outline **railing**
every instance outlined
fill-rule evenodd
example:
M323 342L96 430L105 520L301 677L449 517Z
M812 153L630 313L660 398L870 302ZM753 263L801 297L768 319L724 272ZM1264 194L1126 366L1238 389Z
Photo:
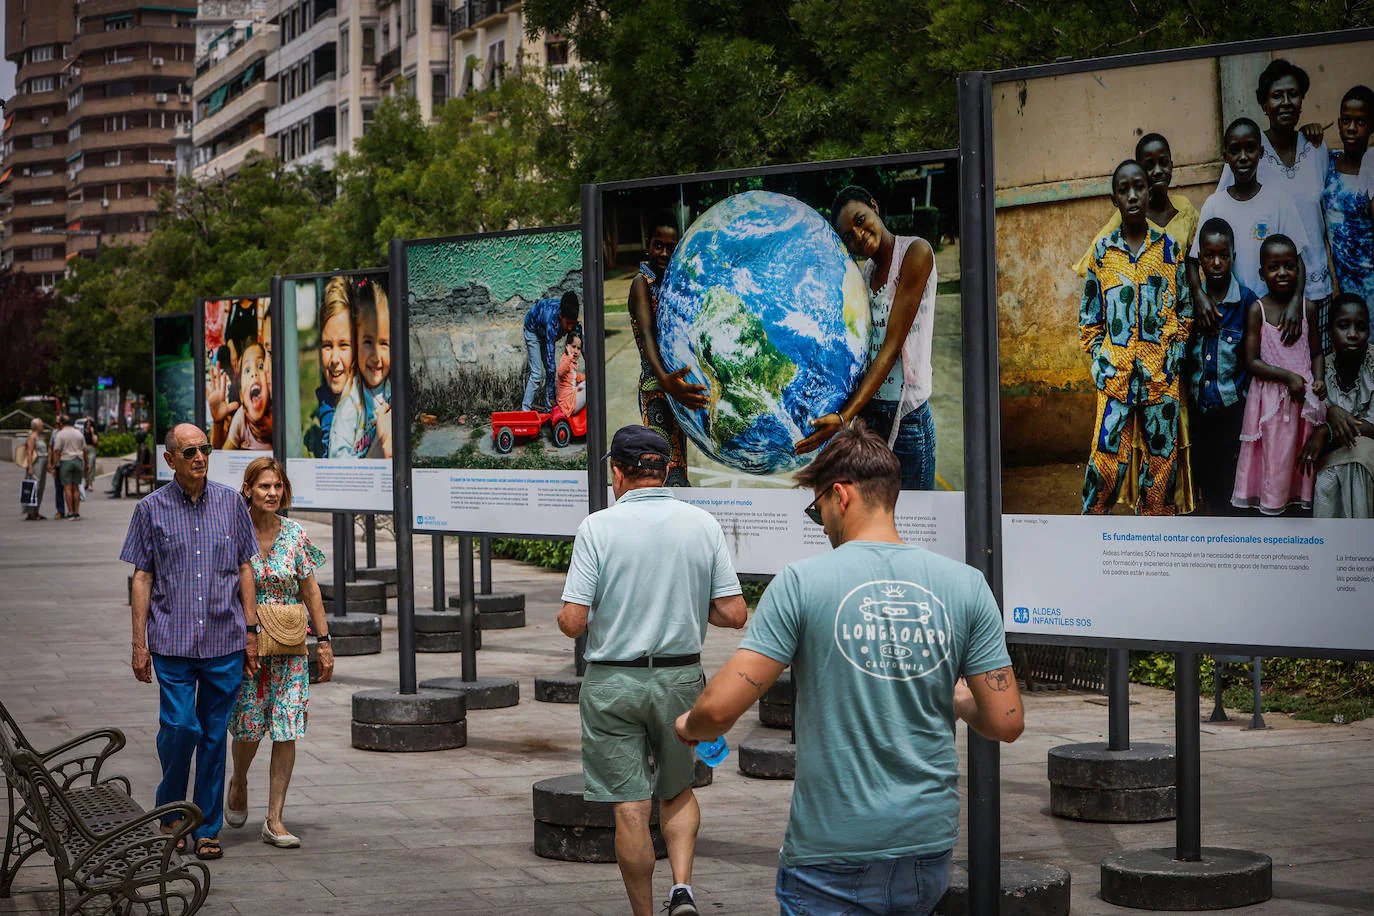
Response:
M458 31L474 28L476 24L489 17L497 15L505 11L507 4L506 0L466 0L455 8L454 13L456 21L454 29Z
M377 80L384 80L399 70L401 62L401 49L399 46L384 53L380 58L377 67Z

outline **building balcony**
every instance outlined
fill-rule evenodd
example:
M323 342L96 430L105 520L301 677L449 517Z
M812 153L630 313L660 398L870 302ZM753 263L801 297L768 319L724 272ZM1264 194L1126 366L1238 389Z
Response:
M144 93L136 95L105 99L94 99L85 101L71 113L83 119L142 111L190 111L190 96L178 96L176 93L165 94Z
M280 35L276 27L262 24L254 24L254 35L223 58L212 63L206 70L195 76L193 94L198 98L203 98L228 81L240 75L247 66L265 57L279 46Z
M137 26L130 29L110 31L89 32L75 37L72 43L72 55L78 57L87 53L120 47L145 48L150 44L171 45L184 44L189 49L194 47L194 30L168 26ZM185 63L185 61L174 61L169 59L167 63Z
M64 244L66 237L62 232L46 233L28 231L24 232L5 233L4 241L4 248L8 250L41 246L54 246L60 250Z
M154 213L158 211L158 201L156 195L117 199L105 199L97 198L76 202L68 202L66 209L66 217L69 222L87 219L95 219L110 215L116 215L146 213ZM71 236L68 240L69 250L73 247L72 243L83 236Z
M293 160L290 165L298 167L304 167L315 164L319 164L328 167L334 163L337 153L337 137L330 136L317 141L312 151Z
M16 86L31 78L46 76L55 76L63 71L70 60L55 56L52 60L37 62L31 62L23 65L20 72L16 77Z
M379 59L376 70L376 78L379 83L384 83L395 77L399 72L401 64L402 51L399 46L385 52Z
M59 280L64 273L67 265L64 257L55 258L39 261L23 261L15 259L13 263L13 268L16 272L32 274L48 273L58 275ZM6 254L10 253L12 249L5 247ZM62 250L59 245L58 251Z
M453 7L452 22L452 34L458 35L491 25L505 19L511 9L520 5L506 0L465 0Z
M251 155L256 153L268 158L276 158L278 146L278 139L264 134L259 134L233 147L194 169L193 176L197 181L234 174Z
M50 202L42 204L20 203L16 202L11 212L10 221L33 219L61 218L65 216L67 203L65 190L55 192L55 197L49 199Z
M174 130L169 128L143 128L115 131L96 132L85 134L72 144L73 152L77 149L86 154L110 149L126 149L150 146L168 146L172 145Z
M68 86L58 89L36 93L17 93L10 99L6 101L6 112L10 113L26 111L38 108L48 109L55 108L61 111L65 111L67 104L67 98Z
M278 106L279 86L275 80L256 83L227 103L218 112L195 123L192 129L192 141L197 147L207 145L219 136L248 120L256 118L260 120L259 113Z
M64 197L66 190L65 174L63 169L55 169L53 174L44 176L23 176L17 171L11 174L10 178L3 187L4 192L12 201L15 194L29 194L36 191L52 191L55 196Z
M71 187L79 188L131 181L163 181L175 179L175 163L140 162L111 167L89 166L82 169L71 180Z
M60 169L65 171L65 159L70 150L69 144L61 143L48 147L33 149L16 150L4 160L5 168L9 167L51 162L55 171Z
M134 13L140 4L135 0L79 0L75 11L82 20L121 13Z
M279 47L269 58L267 68L268 77L273 78L311 55L321 47L327 44L338 44L338 17L332 13L319 19L309 28L288 43Z
M71 89L76 85L89 86L109 82L158 77L190 82L193 75L193 64L189 61L175 61L167 60L163 65L154 66L152 58L142 58L119 63L84 67L77 78L66 88Z
M273 135L326 108L336 108L338 103L339 85L337 80L330 79L316 84L313 88L289 101L282 102L275 107L268 110L265 120L266 132Z
M56 116L48 115L38 118L15 119L10 128L5 134L5 139L14 139L20 137L61 132L65 135L65 131L67 124L67 117L65 111L61 114Z

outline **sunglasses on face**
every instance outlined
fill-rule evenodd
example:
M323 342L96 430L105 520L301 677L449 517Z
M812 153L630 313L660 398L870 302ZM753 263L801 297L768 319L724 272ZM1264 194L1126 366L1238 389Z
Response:
M806 517L817 525L823 526L823 519L818 505L821 499L831 492L835 484L852 484L852 481L846 480L833 481L803 510Z
M209 443L205 443L197 446L189 446L182 449L180 454L183 459L188 461L193 459L194 455L199 452L203 455L208 456L212 453L213 449Z

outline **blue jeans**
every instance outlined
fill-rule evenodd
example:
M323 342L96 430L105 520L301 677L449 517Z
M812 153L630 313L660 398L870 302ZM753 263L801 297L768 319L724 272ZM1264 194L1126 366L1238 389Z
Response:
M195 832L196 839L217 836L222 827L228 720L243 678L244 653L240 651L219 657L206 659L151 655L160 693L160 727L156 742L163 775L156 793L156 805L185 800L192 755L196 755L196 773L193 801L202 811L203 823Z
M936 431L929 403L925 402L902 417L900 428L893 449L901 464L902 490L933 490L935 482L936 450ZM860 417L885 440L889 439L898 406L896 402L874 399L861 411Z
M936 854L878 860L862 864L826 864L792 867L779 865L775 891L782 916L884 916L927 916L940 901L948 888L952 854L951 850Z
M543 357L543 342L536 333L524 329L523 333L527 352L529 371L522 402L522 410L527 411L532 410L537 393L544 391L546 396L546 372Z

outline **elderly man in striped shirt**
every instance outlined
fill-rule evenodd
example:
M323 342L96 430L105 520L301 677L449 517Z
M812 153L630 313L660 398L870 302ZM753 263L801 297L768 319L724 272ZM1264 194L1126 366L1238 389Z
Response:
M203 431L191 424L179 424L167 434L165 459L174 472L174 480L136 505L120 558L134 565L132 612L133 634L132 668L139 681L150 683L156 671L160 692L160 729L156 740L163 776L156 793L157 805L185 799L192 754L197 759L193 800L205 817L195 834L195 855L204 860L223 856L217 837L222 824L228 717L237 696L245 665L252 671L257 667L257 619L252 559L258 552L258 543L244 498L232 488L206 480L211 448Z

